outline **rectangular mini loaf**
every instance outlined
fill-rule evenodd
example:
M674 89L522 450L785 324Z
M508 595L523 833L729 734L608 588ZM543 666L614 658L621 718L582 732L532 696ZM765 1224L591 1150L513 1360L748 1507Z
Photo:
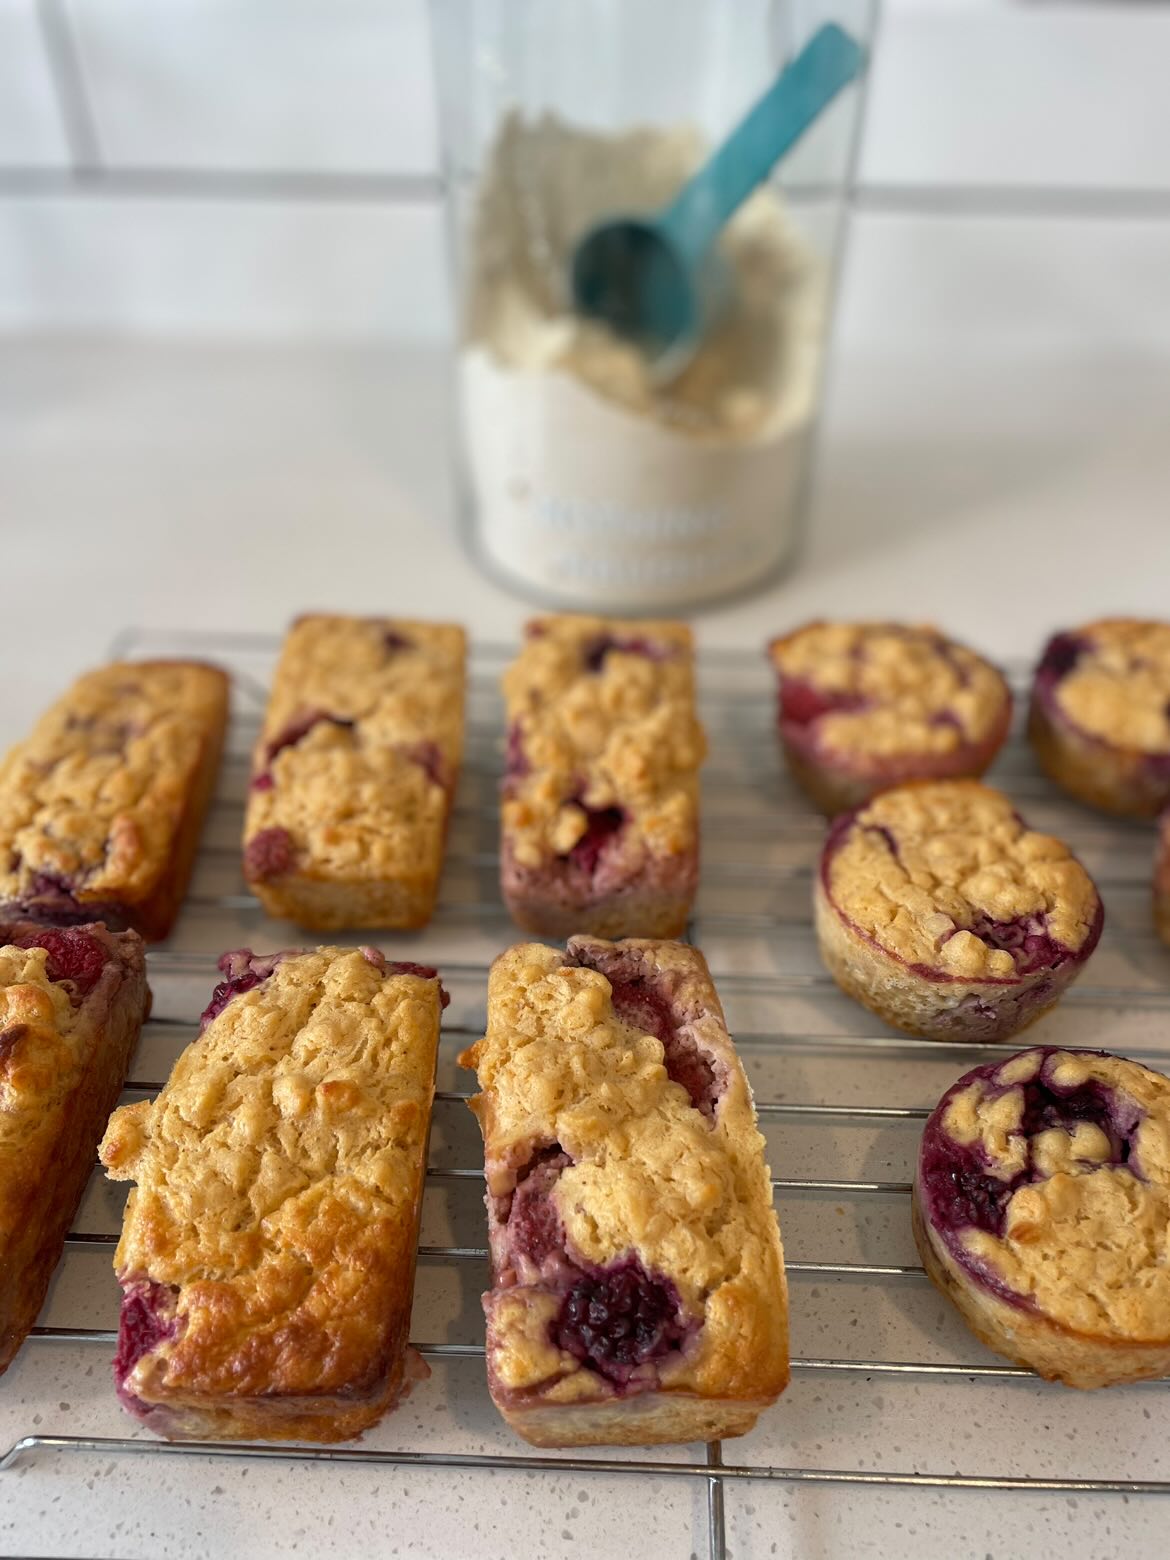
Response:
M20 921L0 923L0 1374L7 1368L38 1314L93 1166L98 1140L118 1097L149 1003L142 942L135 932L111 933L100 925L56 929Z
M255 755L244 837L244 873L268 913L316 930L364 927L418 928L431 918L437 892L450 809L462 757L466 647L464 630L454 625L385 619L315 615L299 618L286 637Z
M202 824L215 784L228 713L229 680L221 669L193 661L115 663L81 677L0 764L0 912L60 925L102 920L113 929L132 928L150 942L168 935L187 886Z
M703 957L688 945L641 940L614 943L576 936L563 952L539 944L519 945L498 958L490 975L487 1034L460 1059L477 1070L481 1091L470 1103L484 1136L492 1286L486 1297L488 1383L498 1410L527 1441L544 1446L699 1441L745 1433L788 1381L787 1296L780 1236L751 1096Z
M373 1425L427 1369L407 1346L441 1006L446 999L433 969L387 962L376 949L324 948L257 958L247 950L225 956L201 1036L182 1054L158 1099L121 1108L111 1119L100 1153L111 1178L134 1180L114 1263L124 1294L114 1378L125 1408L167 1438L346 1439Z
M685 624L666 621L625 621L583 616L550 616L530 621L523 650L503 678L508 724L507 768L503 788L501 859L502 895L517 925L540 935L562 937L581 930L600 935L678 936L684 930L698 880L698 770L705 753L704 735L695 715L692 634Z

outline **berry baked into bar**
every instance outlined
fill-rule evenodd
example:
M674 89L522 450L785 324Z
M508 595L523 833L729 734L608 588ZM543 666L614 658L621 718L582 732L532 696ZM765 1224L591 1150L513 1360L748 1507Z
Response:
M779 683L778 724L789 771L810 797L829 816L858 805L876 793L911 779L978 777L990 766L1009 732L1012 709L1011 692L999 671L976 653L929 627L882 623L840 623L816 621L772 641L768 649Z
M1054 636L1048 643L1034 675L1028 732L1039 762L1054 782L1080 801L1116 815L1151 818L1170 803L1170 623L1122 619L1103 619Z
M188 882L202 824L215 783L228 712L229 679L219 668L195 662L158 661L112 664L81 677L0 764L0 912L63 926L101 920L113 929L134 929L150 942L169 934Z
M538 935L563 937L580 930L608 937L628 933L667 937L683 933L699 875L698 770L705 753L704 735L695 715L692 635L684 624L664 621L622 621L583 616L550 616L529 622L524 647L504 678L509 743L502 806L501 881L503 897L517 925Z
M120 1092L149 1002L142 941L135 932L111 933L102 925L56 928L20 921L0 923L0 1374L7 1368L38 1314L93 1167L98 1141Z
M387 962L376 949L321 948L257 958L247 950L225 956L200 1037L186 1049L157 1099L123 1107L110 1120L100 1155L112 1179L133 1181L114 1265L123 1293L114 1382L127 1410L166 1438L348 1439L373 1425L427 1369L407 1345L441 1007L446 999L433 969Z
M747 1432L788 1381L787 1296L779 1232L751 1096L702 954L678 943L574 937L563 951L537 944L518 945L497 959L490 975L487 1034L459 1059L477 1070L481 1092L470 1102L484 1135L492 1288L485 1298L488 1380L494 1401L508 1424L535 1445L636 1444L713 1439Z
M286 637L254 759L244 835L244 874L267 912L313 930L365 927L416 928L426 924L433 912L442 865L450 809L462 757L466 646L464 630L454 625L374 618L311 615L299 618Z
M998 1042L1009 1038L1053 1007L1100 940L1104 909L1091 877L1061 841L1029 830L1006 796L976 781L919 782L884 793L830 825L814 890L816 934L826 967L843 990L881 1018L912 1035L948 1041Z
M952 1300L977 1336L992 1349L1048 1378L1089 1389L1170 1372L1170 1080L1131 1061L1101 1052L1039 1048L972 1070L948 1091L927 1121L918 1162L913 1204L915 1239L930 1279Z

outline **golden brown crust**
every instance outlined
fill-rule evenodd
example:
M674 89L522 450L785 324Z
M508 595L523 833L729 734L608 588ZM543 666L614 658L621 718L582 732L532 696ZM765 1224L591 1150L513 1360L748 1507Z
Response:
M1170 1343L1136 1344L1106 1339L1080 1341L1042 1318L972 1286L948 1252L925 1228L917 1189L912 1200L912 1220L915 1242L927 1274L936 1287L954 1303L977 1338L995 1352L1045 1378L1074 1388L1091 1389L1170 1374Z
M823 715L821 735L827 747L865 761L954 753L965 744L981 744L1001 729L1011 697L1001 673L979 655L928 625L815 621L770 642L769 653L780 675L809 683L829 697L858 702L858 708L833 710Z
M782 1253L750 1090L729 1038L709 972L698 950L667 942L574 938L565 953L539 945L519 945L498 958L490 974L487 1034L460 1059L477 1070L481 1091L471 1102L484 1136L489 1199L509 1198L533 1152L554 1143L569 1157L549 1195L574 1264L593 1273L635 1256L645 1271L670 1281L695 1332L678 1351L657 1362L650 1391L627 1395L551 1341L550 1326L563 1297L542 1282L508 1284L505 1248L493 1243L496 1288L487 1299L489 1371L494 1397L511 1424L539 1444L695 1438L703 1434L740 1434L787 1383L787 1308ZM663 1042L617 1017L611 981L601 969L668 1004L676 1034L708 1060L719 1090L713 1114L705 1114L667 1071Z
M1072 631L1074 637L1087 645L1070 670L1056 684L1053 697L1060 712L1087 735L1117 748L1153 754L1170 754L1170 623L1126 618L1100 619Z
M1096 918L1099 898L1092 880L1064 842L1028 829L1007 796L974 780L912 784L880 795L854 815L854 825L828 861L826 883L831 902L858 928L891 955L961 978L1010 977L1016 972L1011 952L990 945L966 929L983 917L999 922L1043 915L1049 936L1076 952L1086 943Z
M1101 1053L1034 1048L996 1067L980 1066L950 1090L927 1125L916 1185L916 1237L928 1271L985 1342L1048 1377L1086 1388L1158 1374L1170 1364L1170 1080L1131 1061Z
M505 900L522 926L551 936L586 929L597 934L665 927L681 931L695 888L698 842L698 770L706 745L694 708L693 640L689 627L679 622L561 615L536 619L528 625L526 643L503 680L512 753L502 809L502 881ZM591 816L607 813L616 818L618 831L595 867L579 871L573 865L575 851L589 831Z
M244 832L245 874L268 913L316 930L371 926L410 928L425 925L433 914L452 799L462 759L466 640L459 626L400 619L312 615L299 618L286 638L256 751ZM262 846L276 833L285 841L275 871Z
M218 1434L328 1440L355 1434L375 1422L402 1384L440 1016L439 981L388 967L372 951L327 948L283 957L266 980L234 998L180 1059L158 1100L122 1108L111 1119L100 1153L111 1177L135 1181L114 1263L125 1288L146 1283L172 1289L174 1333L133 1363L125 1390L142 1404L169 1410L158 1422L165 1433L183 1437L214 1423Z
M977 654L929 626L877 622L843 623L815 621L770 642L769 653L780 683L779 727L786 758L794 779L829 816L858 805L884 789L915 779L979 776L989 766L1008 733L1012 709L1011 694L1000 672Z
M95 986L86 994L47 975L48 955L44 947L23 948L13 944L43 932L34 922L0 923L0 1374L6 1368L35 1320L92 1168L97 1142L122 1086L148 1003L142 943L136 933L111 934L99 925L76 929L105 949L108 959Z
M168 934L186 887L203 819L214 787L228 712L228 678L221 669L193 661L115 663L85 675L39 720L30 737L9 752L0 770L0 901L48 921L100 919L137 930L146 940L159 940Z
M1027 732L1042 767L1063 790L1091 806L1119 816L1152 817L1170 800L1170 623L1124 618L1098 620L1054 637L1036 670Z
M1019 1033L1054 1005L1097 945L1103 918L1100 899L1089 876L1061 842L1028 830L1006 797L974 781L919 782L880 794L862 809L837 821L829 833L814 891L814 916L821 958L841 989L893 1026L924 1038L999 1042Z

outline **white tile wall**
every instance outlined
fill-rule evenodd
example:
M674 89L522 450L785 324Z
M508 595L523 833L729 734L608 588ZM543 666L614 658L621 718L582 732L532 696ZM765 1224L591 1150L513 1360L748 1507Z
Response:
M433 203L395 204L387 182L394 175L427 176L438 166L425 0L40 0L68 25L106 181L74 183L34 0L0 0L0 328L335 335L442 333L448 322L439 216ZM1043 184L1170 189L1170 3L1069 4L1066 0L888 0L874 71L862 180L876 186ZM1037 345L1058 336L1164 344L1169 221L1137 223L871 216L859 222L844 327L879 345L913 328L926 340L960 330Z
M905 1L888 9L878 66L873 77L863 177L882 184L915 182L1042 184L1118 187L1170 186L1170 5L1105 0L1099 4L989 3Z
M67 146L38 21L35 0L0 0L0 167L58 167L67 159Z
M9 231L0 238L0 330L84 331L272 337L306 335L340 339L390 335L429 340L443 335L449 315L438 209L367 202L309 202L117 197L87 193L48 196L0 205L0 224Z
M426 0L128 0L67 0L103 155L110 166L371 172L431 170L437 163Z

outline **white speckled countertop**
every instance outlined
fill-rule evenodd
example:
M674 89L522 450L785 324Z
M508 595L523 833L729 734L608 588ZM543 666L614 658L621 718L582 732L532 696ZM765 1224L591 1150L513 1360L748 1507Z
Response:
M214 347L9 341L0 355L0 529L7 586L0 630L7 669L0 739L18 737L38 709L124 626L278 629L304 606L414 611L464 619L479 639L510 640L527 607L479 578L455 542L446 460L449 408L442 358L425 350ZM699 619L702 645L755 648L771 632L815 613L930 617L1001 658L1029 656L1050 627L1112 610L1165 614L1170 551L1166 362L1139 356L1095 365L1053 359L848 358L838 366L810 542L797 571L765 593ZM253 1559L290 1553L459 1557L685 1556L706 1551L704 1491L678 1481L186 1459L34 1455L0 1476L0 1554ZM1170 1393L1151 1387L1092 1397L1016 1383L967 1385L848 1377L803 1378L734 1455L782 1465L1170 1478ZM1170 1504L1151 1500L731 1483L725 1491L729 1555L829 1560L862 1554L960 1559L1051 1552L1074 1559L1165 1556ZM32 1344L0 1382L0 1450L30 1430L125 1434L100 1347ZM477 1360L448 1365L372 1438L372 1445L516 1449L484 1408ZM958 1325L926 1289L894 1288L852 1318L859 1357L964 1346ZM813 1076L799 1057L773 1080L790 1098L895 1099L906 1084L877 1059L839 1058ZM845 1230L824 1204L784 1213L789 1244L850 1260L893 1214L882 1205ZM805 1355L840 1348L841 1315L813 1282L793 1290L796 1339ZM772 1130L774 1171L833 1175L831 1164L808 1165L799 1130ZM839 1156L877 1175L890 1145L853 1136ZM954 1061L926 1061L914 1087L930 1100L955 1076ZM1079 1009L1071 1037L1108 1045L1099 1015ZM78 1270L113 1292L104 1251ZM1130 1043L1157 1022L1129 1016Z

